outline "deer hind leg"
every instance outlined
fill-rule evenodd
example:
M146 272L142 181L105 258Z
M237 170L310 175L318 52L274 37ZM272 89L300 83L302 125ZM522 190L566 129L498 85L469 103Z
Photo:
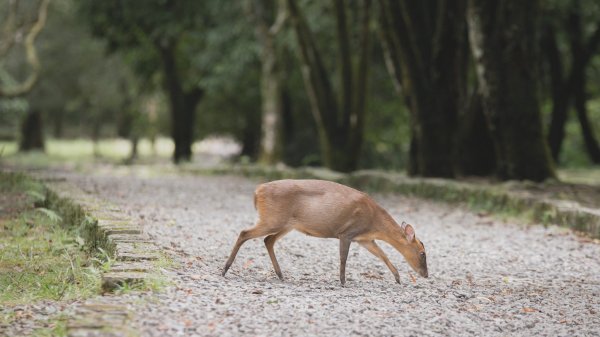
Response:
M225 276L225 275L232 264L241 246L247 241L251 239L264 236L272 233L273 231L259 222L255 226L241 231L235 244L227 261L221 276Z
M370 252L382 260L394 275L397 283L400 283L400 277L398 272L394 265L390 262L388 258L383 251L375 242L371 240L372 241L359 241L359 244L364 247Z
M345 285L345 270L349 249L351 242L352 241L346 238L339 238L340 242L340 281L342 285Z
M276 258L274 251L274 245L277 240L286 234L292 229L286 229L277 233L269 235L264 239L264 242L270 257L272 263L276 273L279 279L283 280L283 278L280 267Z

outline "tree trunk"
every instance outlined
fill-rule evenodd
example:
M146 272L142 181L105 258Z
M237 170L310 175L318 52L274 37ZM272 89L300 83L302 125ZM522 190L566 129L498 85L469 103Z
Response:
M285 1L278 1L277 6L277 16L275 16L275 1L261 0L252 0L252 7L251 14L255 24L255 32L261 46L261 85L262 117L260 149L259 161L265 164L272 165L282 160L283 146L282 118L283 100L281 67L278 49L276 45L276 36L282 27L286 18Z
M93 123L91 132L91 136L93 144L93 156L96 157L100 157L101 155L99 147L99 141L101 133L102 125L99 121L100 120L94 120ZM95 118L98 119L100 118Z
M53 113L53 120L52 124L53 128L53 134L54 138L59 139L63 137L64 123L64 111L63 109L59 109Z
M363 140L363 131L366 101L369 46L369 29L371 0L363 0L360 15L360 22L349 26L347 20L345 0L333 0L336 23L336 29L339 54L340 96L335 94L319 50L316 45L315 39L308 26L307 22L295 0L287 0L291 20L298 40L302 67L302 73L311 106L311 110L316 121L320 143L322 159L326 167L337 171L348 172L357 168L359 156ZM349 27L357 27L358 42L356 52L350 50L350 37L351 33Z
M592 126L588 120L586 103L587 99L586 94L586 68L599 43L600 37L600 26L599 24L589 40L585 41L581 16L582 9L580 1L574 1L567 20L567 28L571 50L572 65L571 66L571 80L569 83L569 87L572 91L574 107L579 121L586 150L591 161L597 164L600 163L600 148L596 139Z
M539 103L537 95L537 67L536 36L539 10L537 1L506 0L498 3L486 0L470 0L468 11L469 29L471 46L474 56L483 102L484 111L491 133L497 158L498 174L501 179L524 179L541 181L555 176L552 161L543 136Z
M244 115L245 120L244 127L242 134L242 147L240 155L246 157L252 161L255 161L259 157L261 148L261 122L260 113L257 111L247 111Z
M191 147L194 140L194 135L195 111L198 103L203 95L203 91L199 88L194 88L185 92L176 66L175 53L175 44L171 43L166 46L157 45L161 58L164 76L164 84L169 100L169 104L171 112L171 133L175 146L173 160L176 164L182 161L190 161L192 157L192 152Z
M44 151L44 146L43 125L42 118L41 114L39 110L30 110L27 114L21 126L21 137L19 145L19 151L24 152L36 150Z
M130 137L131 147L131 151L128 159L127 160L128 163L133 163L138 157L138 150L139 138L136 134L132 134Z
M481 97L477 92L474 92L461 119L461 124L459 124L457 157L459 158L457 163L460 174L464 176L488 176L494 174L496 167L496 157L494 151L494 145L484 115Z
M565 134L565 125L567 120L570 96L570 88L566 81L563 71L563 66L556 39L556 33L554 28L551 23L546 23L542 33L542 45L549 70L551 91L552 105L551 120L547 138L551 154L555 162L558 163L561 149Z
M410 153L409 174L425 176L450 177L455 176L456 140L457 117L465 95L466 86L464 60L465 35L464 1L408 1L380 0L381 18L381 35L389 70L395 80L396 87L402 91L411 114L412 131Z
M600 148L594 132L593 127L588 118L586 102L585 81L585 68L580 65L574 63L574 66L577 67L573 90L573 95L574 105L579 123L581 128L583 138L586 150L591 161L596 164L600 164Z

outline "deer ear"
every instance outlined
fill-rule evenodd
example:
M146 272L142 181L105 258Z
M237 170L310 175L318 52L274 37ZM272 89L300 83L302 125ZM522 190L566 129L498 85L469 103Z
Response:
M402 228L404 232L406 238L408 242L413 242L415 238L415 233L414 229L410 224L406 224L404 221L402 224Z

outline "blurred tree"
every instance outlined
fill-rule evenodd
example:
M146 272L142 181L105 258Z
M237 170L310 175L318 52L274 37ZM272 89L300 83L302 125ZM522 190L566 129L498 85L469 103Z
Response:
M401 92L411 112L412 133L410 151L409 174L426 176L453 177L456 173L457 145L457 118L465 103L467 84L466 80L468 53L465 26L465 1L406 1L380 0L380 35L385 52L388 67L396 85L397 90Z
M105 55L105 44L93 38L87 28L87 23L79 20L73 0L52 0L47 9L47 19L43 29L35 43L36 52L45 65L39 69L38 80L31 90L20 98L25 102L25 111L30 110L29 118L36 119L32 122L26 120L18 132L27 130L26 125L40 127L36 132L29 131L19 137L23 149L29 148L23 144L40 144L34 139L43 139L44 133L43 123L48 122L55 137L78 137L92 135L99 137L113 134L112 128L120 118L122 105L130 91L121 89L116 83L126 82L128 87L134 85L132 74L123 62L121 54ZM29 62L21 55L19 47L14 49L4 57L0 76L10 84L17 81L8 76L3 76L3 73L12 73L17 79L26 77L30 72ZM31 12L32 8L36 9L37 2L21 2L23 13Z
M255 26L255 32L261 48L260 56L261 62L261 88L262 120L261 127L262 133L260 145L260 161L265 164L274 164L282 160L283 147L284 145L282 140L283 134L282 124L283 112L283 78L282 73L283 69L280 59L281 51L276 42L276 37L283 27L287 17L287 13L284 0L250 0L249 11Z
M555 161L559 161L561 147L565 136L565 124L568 118L568 112L571 101L573 103L580 126L586 150L592 162L600 164L600 147L594 133L593 127L588 118L586 85L587 79L586 72L600 44L600 21L593 24L583 22L584 11L581 0L572 0L567 3L547 4L542 37L543 54L549 69L552 104L551 121L548 134L548 141L552 155ZM563 57L559 45L559 31L561 27L567 37L568 53L567 57ZM586 3L586 10L598 15L598 7L594 8L592 3ZM565 75L565 59L570 60L567 73ZM597 17L592 18L597 21ZM586 34L586 30L591 32Z
M19 40L21 35L25 35L23 45L30 70L29 76L22 80L14 80L11 76L10 81L0 82L0 97L14 97L21 96L31 91L38 80L41 66L37 53L35 42L37 37L45 26L48 10L49 0L41 0L34 9L25 7L25 13L20 13L19 9L20 1L16 0L10 0L8 4L8 9L0 37L0 60L3 60ZM42 116L39 110L33 110L30 108L25 116L21 126L21 137L19 145L19 151L40 150L44 149ZM28 10L37 14L34 22L30 24L26 21ZM7 72L4 76L8 76ZM5 82L9 82L8 86Z
M176 145L173 158L175 162L191 160L191 145L194 139L195 112L199 101L203 97L204 89L198 84L202 76L199 68L193 66L193 56L203 48L201 33L210 25L211 13L203 1L187 1L157 0L145 1L141 7L138 2L114 0L101 1L85 0L80 2L81 11L91 24L93 32L107 40L111 49L138 50L147 60L135 69L142 72L154 72L158 67L162 76L164 89L169 98L171 117L171 135Z
M202 112L196 125L199 138L215 135L232 137L242 144L241 156L250 160L257 160L259 156L261 137L261 98L260 85L261 77L260 46L256 39L255 24L251 19L249 1L228 2L214 1L207 1L214 24L201 33L191 34L203 46L203 50L194 54L193 66L203 70L199 83L206 91L199 108Z
M344 0L333 0L333 9L336 20L336 38L339 49L338 60L339 66L340 92L338 100L326 69L321 51L302 11L295 0L287 0L287 5L298 42L299 52L306 89L314 116L318 127L323 161L326 167L339 171L346 172L356 169L362 146L366 100L370 30L370 18L371 0L365 0L352 6L355 22L348 24L348 8ZM351 52L351 38L354 34L358 36L358 42L355 47L356 52Z
M468 15L470 42L475 60L484 110L494 143L497 160L497 169L499 177L503 179L525 179L539 181L555 176L551 157L545 142L542 129L537 81L537 60L539 59L536 46L540 10L538 1L509 0L500 2L482 0L468 0Z
M19 39L22 34L26 36L23 42L27 61L31 69L29 76L20 83L9 87L0 84L0 97L11 97L20 96L30 91L38 80L41 65L38 58L36 49L35 40L44 27L46 22L48 7L50 0L41 0L36 10L37 16L31 27L27 27L28 23L18 22L23 20L18 20L20 0L10 0L8 4L7 17L5 18L0 37L0 60L5 57ZM37 123L25 123L28 125L33 125Z

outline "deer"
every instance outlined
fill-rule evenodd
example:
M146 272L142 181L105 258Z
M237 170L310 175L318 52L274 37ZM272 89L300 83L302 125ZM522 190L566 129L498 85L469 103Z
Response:
M322 238L339 238L340 268L340 281L343 287L346 283L345 270L349 249L352 242L356 242L385 263L394 276L397 283L400 283L400 276L398 271L374 240L384 241L396 249L405 259L415 272L424 278L428 277L425 246L416 236L413 226L403 221L400 225L380 206L368 195L353 188L332 181L305 179L297 180L286 179L273 181L259 185L254 192L254 206L258 213L258 219L254 226L241 231L222 272L223 278L234 261L241 246L248 240L265 236L264 242L276 274L283 281L283 275L274 252L274 243L291 231L296 230L310 236Z

